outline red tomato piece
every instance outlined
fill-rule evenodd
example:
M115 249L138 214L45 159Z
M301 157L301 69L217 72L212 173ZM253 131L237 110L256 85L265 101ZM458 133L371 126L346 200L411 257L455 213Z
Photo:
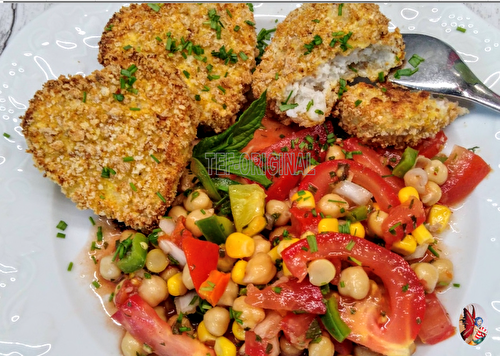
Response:
M303 232L309 231L317 233L318 229L318 225L321 219L320 215L316 213L316 217L311 210L307 209L303 209L295 207L290 208L291 218L291 232L297 236L301 236Z
M390 249L395 242L399 241L412 232L413 230L424 222L426 218L424 207L422 202L416 198L414 199L410 199L400 205L393 207L389 210L387 218L382 222L382 229L384 232L382 237L386 243L386 248Z
M445 163L448 169L448 177L445 183L441 186L442 194L440 201L441 204L449 205L453 205L465 199L487 175L491 170L490 166L479 156L471 151L456 145L453 149Z
M199 289L197 289L198 295L202 298L206 300L213 306L215 306L223 294L229 282L231 275L228 273L219 272L219 271L215 269L210 272L208 277L201 285Z
M117 322L135 338L142 344L143 343L151 347L154 353L159 356L200 356L215 355L214 351L199 341L190 337L185 334L173 334L170 325L161 319L152 307L143 300L138 294L133 294L122 303L117 305L118 311L111 317Z
M456 331L450 320L449 316L441 303L435 294L436 293L430 293L425 295L426 305L426 310L421 325L420 331L418 335L422 342L428 344L435 344L447 339L454 335Z
M245 331L245 355L252 356L268 356L269 352L267 351L269 343L269 341L259 336L253 331Z
M323 296L319 287L313 285L307 280L303 280L299 283L295 278L291 280L271 286L268 286L261 290L257 289L253 284L247 285L247 296L244 301L249 305L266 309L294 311L301 311L316 314L323 314L327 311L323 300Z
M372 299L373 307L366 306L365 311L352 314L349 308L338 308L342 318L351 329L349 339L382 354L409 354L409 349L420 331L420 322L423 318L425 310L425 297L423 288L414 272L406 261L400 256L367 240L340 233L324 233L316 236L318 251L313 253L302 249L308 247L308 240L301 240L290 246L282 252L283 261L294 276L301 280L307 276L307 263L315 259L334 257L345 259L353 258L380 278L384 285L387 295L387 305L383 304L377 309L377 298ZM352 299L339 296L339 305L348 303L352 304ZM381 310L387 317L386 322L380 323ZM361 304L357 300L356 307Z
M348 355L352 355L353 353L353 344L351 340L346 339L340 343L334 338L331 338L332 343L333 342L335 349L336 354L345 356Z
M265 116L261 122L261 128L257 129L254 133L253 138L242 151L249 154L263 150L295 132L297 130L295 126L289 126L283 124L277 120Z
M293 345L298 346L301 348L308 345L307 344L310 339L306 339L306 334L311 324L317 315L308 313L302 314L295 314L290 312L281 320L281 329L289 342Z
M264 169L268 178L272 180L273 184L266 191L267 196L266 201L275 199L280 200L284 200L288 195L291 189L297 185L302 177L302 173L311 163L313 159L319 162L324 160L326 152L322 149L327 143L329 134L333 133L333 127L330 121L323 125L319 125L314 127L295 132L272 145L258 152L257 155L252 156L253 161Z
M382 210L387 212L389 208L400 204L397 194L394 188L387 183L381 176L369 168L351 160L331 160L320 164L315 167L315 175L308 175L302 181L299 186L299 190L308 190L312 192L317 202L324 194L330 193L330 184L337 182L339 179L335 173L341 166L347 167L349 173L353 174L353 182L363 187L371 192Z
M183 248L186 258L187 263L193 283L197 291L198 291L203 282L208 278L211 271L217 269L217 264L219 256L219 247L217 244L207 241L200 240L192 237L188 237L183 240Z
M169 235L164 234L159 237L159 240L165 239L172 242L180 248L184 247L183 246L183 240L188 237L193 237L193 236L189 230L185 227L185 217L181 216L177 219L177 221L173 232Z
M397 191L405 187L404 181L402 179L392 175L392 171L385 164L386 159L373 149L361 144L358 138L350 138L343 141L343 146L345 150L350 152L357 151L361 152L361 154L353 154L351 159L371 169L377 173L390 185Z

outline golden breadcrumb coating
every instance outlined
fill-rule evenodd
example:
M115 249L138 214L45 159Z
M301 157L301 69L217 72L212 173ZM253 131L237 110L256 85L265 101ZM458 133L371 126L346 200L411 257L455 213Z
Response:
M359 75L375 81L381 71L385 76L390 69L401 64L404 57L404 43L398 29L390 33L388 27L389 21L379 10L379 5L358 3L335 4L329 3L306 3L289 14L283 22L278 25L275 35L265 52L261 62L254 73L252 87L254 96L258 98L267 88L268 110L278 116L283 123L288 124L292 121L306 127L321 124L330 113L338 97L339 89L343 80L350 81ZM296 107L279 107L284 104Z
M79 209L91 209L97 214L120 221L135 229L148 230L157 225L158 221L175 197L178 182L191 153L191 141L195 139L200 110L175 72L169 73L140 67L135 73L122 72L120 67L112 65L84 77L79 75L64 77L49 81L35 94L22 121L23 132L36 167L61 186L62 192L76 203Z
M383 86L378 87L365 83L359 83L349 87L338 102L334 113L339 119L339 124L346 132L359 138L365 143L378 145L382 147L393 146L397 148L403 148L409 145L414 146L422 139L431 137L455 120L459 116L468 113L467 109L461 107L456 103L443 98L434 98L426 91L414 92L387 84Z
M177 68L181 77L202 108L201 124L209 127L218 133L226 129L236 120L236 116L246 101L245 94L250 88L251 80L251 69L255 68L256 44L256 37L253 14L245 3L199 3L163 3L156 11L147 4L133 4L124 7L111 18L107 24L100 40L98 60L102 65L117 64L125 67L132 63L137 63L143 59L173 68ZM215 28L220 25L220 30L211 28L213 23Z

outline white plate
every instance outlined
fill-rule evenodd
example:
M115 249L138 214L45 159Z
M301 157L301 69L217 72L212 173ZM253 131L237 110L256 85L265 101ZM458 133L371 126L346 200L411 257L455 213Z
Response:
M73 3L53 7L31 22L12 40L0 59L0 134L9 133L11 138L0 137L0 355L61 355L82 356L119 355L119 331L105 316L89 285L91 279L81 265L81 255L89 246L91 211L78 211L73 204L61 194L58 186L46 179L33 167L31 157L25 153L26 146L19 125L29 100L45 81L61 74L89 73L100 67L97 61L97 44L104 25L120 4L83 4ZM416 355L500 355L500 242L498 234L500 230L500 155L500 116L482 107L473 107L470 114L457 120L445 130L449 138L448 150L454 142L466 147L480 146L478 153L490 164L494 171L453 214L452 230L444 236L456 269L455 282L461 285L440 295L445 304L453 322L457 326L461 309L471 302L483 307L487 316L488 337L477 347L466 345L458 334L441 344L431 347L419 347ZM488 25L461 4L381 4L382 9L403 32L415 32L429 34L444 40L456 48L478 77L495 91L500 94L500 31ZM273 28L277 19L281 19L298 4L267 4L255 4L255 13L259 27ZM61 219L68 223L65 239L58 239L56 225ZM72 272L66 270L70 261L76 263ZM466 33L456 31L457 25L467 29Z

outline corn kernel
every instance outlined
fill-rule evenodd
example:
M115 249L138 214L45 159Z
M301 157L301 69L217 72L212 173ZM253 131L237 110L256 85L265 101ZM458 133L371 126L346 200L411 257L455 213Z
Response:
M184 284L182 280L182 273L180 272L174 275L168 279L167 284L168 291L170 295L175 296L179 296L183 295L187 293L187 288Z
M254 218L253 218L249 224L246 227L242 229L242 233L248 236L253 236L261 232L265 228L267 224L267 219L263 216L258 216Z
M310 192L306 190L302 190L297 192L292 196L292 202L295 202L297 207L300 208L307 208L311 209L316 207L314 206L316 206L314 197L311 192Z
M232 325L232 331L235 338L241 341L244 341L245 339L245 331L243 327L238 323L235 320Z
M363 225L359 222L355 222L350 224L350 235L352 235L360 238L364 238L365 236L365 229Z
M268 254L274 262L281 257L279 253L278 252L278 245L277 245L268 252Z
M391 249L395 252L400 254L404 256L412 254L416 250L417 244L416 239L411 235L406 235L402 240L397 242L393 244Z
M277 251L281 259L281 255L282 251L296 242L300 240L296 238L292 238L288 240L283 240L279 243L277 247Z
M200 341L203 342L203 343L212 341L213 343L216 339L216 337L214 335L210 334L205 325L204 321L201 321L198 326L197 331L197 336Z
M232 342L228 339L222 336L216 339L215 343L214 350L217 356L236 356L236 347L233 342Z
M255 244L254 240L250 237L242 233L237 232L230 234L227 238L225 246L227 255L233 258L241 258L250 257L253 255L255 248Z
M282 266L282 270L285 276L292 276L292 274L286 265L286 264L283 260Z
M325 218L321 219L318 225L318 231L319 233L328 232L339 232L339 226L338 219L334 218Z
M431 243L434 241L434 237L432 235L425 226L426 225L422 224L417 227L417 228L413 230L412 234L416 241L418 245Z
M244 285L247 284L243 282L245 275L246 267L248 263L249 262L242 260L238 260L240 261L237 261L233 268L231 272L231 276L232 280L237 284Z
M420 197L418 191L413 187L409 186L401 189L398 193L398 197L401 203L403 203L412 197L414 197L420 200Z
M448 207L441 205L436 205L432 206L429 213L427 221L429 225L436 229L436 232L442 232L447 226L452 212Z
M372 207L374 211L376 210L380 210L380 205L378 203L374 202L372 205Z

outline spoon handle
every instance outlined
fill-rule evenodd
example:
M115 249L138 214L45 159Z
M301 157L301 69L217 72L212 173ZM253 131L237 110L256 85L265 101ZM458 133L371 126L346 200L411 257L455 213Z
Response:
M465 89L463 93L464 97L465 97L475 102L483 105L500 112L500 96L492 91L482 83L469 84Z

